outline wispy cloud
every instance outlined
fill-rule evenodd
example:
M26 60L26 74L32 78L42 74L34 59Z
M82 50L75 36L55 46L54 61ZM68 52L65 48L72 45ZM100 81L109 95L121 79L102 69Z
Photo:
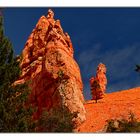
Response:
M80 66L83 80L84 82L85 88L85 92L89 92L89 78L96 73L96 68L99 63L102 62L107 66L107 75L108 81L107 92L111 92L130 88L140 85L140 78L136 72L134 71L135 67L135 64L139 64L140 62L140 43L135 43L132 45L127 45L121 48L120 47L113 49L111 49L111 48L104 51L103 50L103 46L102 45L98 43L99 44L93 44L91 48L80 52L80 53L78 56L78 62Z

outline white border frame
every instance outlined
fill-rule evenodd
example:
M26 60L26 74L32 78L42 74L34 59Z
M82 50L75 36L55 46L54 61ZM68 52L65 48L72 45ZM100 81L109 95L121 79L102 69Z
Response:
M21 7L47 7L45 6L50 7L86 7L84 6L89 7L136 7L140 6L140 0L0 0L0 7L18 7L16 6Z

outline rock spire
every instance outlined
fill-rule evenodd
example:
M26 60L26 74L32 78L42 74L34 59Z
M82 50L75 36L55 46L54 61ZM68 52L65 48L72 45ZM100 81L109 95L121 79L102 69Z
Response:
M20 66L22 71L20 78L16 83L16 84L24 82L30 80L31 82L30 87L31 85L31 94L29 98L29 102L38 108L34 118L38 118L42 112L44 108L48 111L54 107L58 107L63 104L68 108L70 112L78 112L77 117L73 119L78 125L85 120L85 109L83 103L84 103L83 90L83 84L81 78L80 70L78 65L74 59L73 56L74 51L70 37L68 33L64 33L59 20L55 20L53 11L49 9L47 16L42 16L39 20L29 37L22 52L22 58Z

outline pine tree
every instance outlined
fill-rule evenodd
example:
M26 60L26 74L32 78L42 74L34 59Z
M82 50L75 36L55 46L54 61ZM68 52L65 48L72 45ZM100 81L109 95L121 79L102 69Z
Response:
M91 91L92 99L96 101L96 104L98 100L103 98L102 95L102 93L100 85L98 80L96 79L94 79L92 83L92 81L90 82L91 86Z
M136 72L140 72L140 65L136 65L136 69L135 70Z
M28 84L26 83L18 85L13 86L14 81L19 77L20 73L19 62L15 56L14 58L14 54L12 44L8 38L4 35L3 21L3 17L1 14L0 19L0 132L28 132L33 131L33 124L31 120L32 112L33 114L33 109L29 106L27 107L25 106L28 95L30 92L29 87L28 89Z

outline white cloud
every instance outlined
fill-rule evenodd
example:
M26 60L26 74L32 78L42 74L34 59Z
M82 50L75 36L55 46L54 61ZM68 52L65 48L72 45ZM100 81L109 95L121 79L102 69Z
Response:
M86 49L88 50L81 51L78 57L78 63L79 63L82 74L82 76L85 86L85 91L89 92L89 80L92 75L95 75L96 71L96 68L99 63L102 62L107 65L107 71L108 85L107 92L110 92L125 89L131 88L136 86L140 85L140 78L136 72L134 71L135 67L135 64L140 64L140 43L136 43L132 45L128 45L122 48L119 47L114 49L115 48L111 48L107 50L103 51L102 51L104 46L100 45L102 44L97 43L92 45L91 49Z

